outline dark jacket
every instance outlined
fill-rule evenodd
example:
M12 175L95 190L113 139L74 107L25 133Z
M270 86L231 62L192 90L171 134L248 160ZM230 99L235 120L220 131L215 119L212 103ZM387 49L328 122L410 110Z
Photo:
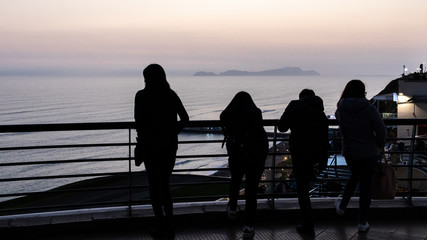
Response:
M135 104L134 115L136 123L136 128L138 135L138 139L151 148L161 149L170 148L177 149L178 134L189 121L189 117L179 97L174 91L170 89L159 91L142 89L142 90L138 91L135 97ZM179 115L180 121L176 120Z
M306 151L327 151L329 146L328 133L328 121L324 111L323 102L321 98L317 96L308 96L298 100L291 101L285 110L279 121L278 127L279 131L284 132L291 130L290 139L290 148L291 152Z
M383 148L386 135L386 127L377 110L366 98L345 98L340 101L335 115L338 120L343 140L343 156L350 157L356 159L370 157L374 157L380 154L380 148Z
M267 136L262 123L262 115L261 110L257 108L250 111L241 111L231 108L227 108L221 113L220 117L221 125L223 128L227 141L227 149L230 150L232 145L244 144L246 149L248 150L249 154L260 155L265 155L268 150L268 141ZM265 161L265 158L261 160Z

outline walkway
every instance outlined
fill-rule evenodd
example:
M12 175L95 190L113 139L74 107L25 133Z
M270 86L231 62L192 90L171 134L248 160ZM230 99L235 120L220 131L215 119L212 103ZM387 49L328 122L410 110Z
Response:
M323 200L318 202L314 200L316 224L315 229L316 235L315 239L402 239L427 240L427 206L409 207L402 206L402 201L383 202L379 201L373 203L370 220L371 229L366 233L358 233L357 228L357 211L355 207L358 201L352 201L351 207L344 217L337 217L333 208L333 198L328 201ZM1 239L42 239L49 240L53 239L70 240L93 240L152 239L148 232L151 217L116 218L112 217L108 219L96 220L88 222L55 224L50 224L39 226L0 228ZM199 212L200 206L194 206L186 205L187 214L182 214L183 208L177 210L176 223L176 240L190 240L194 239L201 240L242 239L242 232L241 228L242 216L235 222L226 219L224 211L211 211ZM280 210L271 210L266 207L265 202L260 204L260 209L258 213L258 220L255 228L256 234L254 239L307 239L297 233L295 229L299 215L295 207L296 201L290 202L278 201L276 207ZM226 205L220 204L221 208Z

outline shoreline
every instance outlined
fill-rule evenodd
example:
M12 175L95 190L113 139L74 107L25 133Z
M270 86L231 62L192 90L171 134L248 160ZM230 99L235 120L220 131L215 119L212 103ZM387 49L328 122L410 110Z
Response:
M77 207L94 204L95 206L107 204L117 204L121 202L127 202L131 198L132 202L150 203L149 196L148 181L145 171L133 172L130 179L128 174L92 178L71 183L46 191L39 195L26 195L0 202L0 212L4 211L12 214L21 212L20 208L24 209L29 208L47 208L51 209L54 206L53 210L61 210L79 208ZM188 174L172 174L170 180L172 184L171 191L174 198L182 198L189 197L206 196L207 190L212 196L221 195L226 195L228 192L228 184L229 178L217 176L211 176ZM131 182L132 193L130 193L129 183ZM206 188L207 185L217 186L210 188ZM195 185L191 183L199 183L202 185ZM213 196L211 200L217 200ZM218 183L223 181L224 184Z

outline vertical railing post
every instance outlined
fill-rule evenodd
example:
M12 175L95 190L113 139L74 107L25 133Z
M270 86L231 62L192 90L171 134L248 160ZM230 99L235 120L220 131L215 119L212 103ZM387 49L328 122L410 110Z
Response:
M272 171L271 175L272 179L272 199L271 206L274 210L275 208L275 184L276 184L275 180L276 164L277 146L277 124L274 125L273 144L273 150L272 167Z
M336 153L332 161L334 162L335 177L338 178L339 176L338 168L337 159L337 155Z
M413 126L411 140L410 153L409 162L408 177L409 181L408 188L408 201L410 205L412 205L413 185L413 170L414 158L415 142L416 130L417 126L415 123Z
M129 211L129 216L132 216L132 171L131 167L132 161L132 148L131 131L132 127L129 127L129 132L128 139L129 141L128 150L129 159L128 157L129 179L129 201L128 205Z

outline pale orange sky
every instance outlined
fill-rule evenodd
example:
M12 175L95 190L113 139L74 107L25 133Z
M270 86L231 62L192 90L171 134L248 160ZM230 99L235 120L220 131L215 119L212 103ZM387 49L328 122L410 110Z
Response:
M194 0L156 0L152 1L130 0L20 0L14 1L0 0L0 30L2 34L0 41L0 72L23 69L61 69L65 68L110 69L140 69L149 63L156 62L173 72L182 71L193 73L200 70L219 72L231 69L236 69L253 71L291 66L298 66L306 70L315 70L321 73L354 75L361 74L400 74L404 63L413 72L427 55L427 38L425 13L427 9L427 1L423 0L360 0L356 1L334 0L287 1L279 0L218 0L214 1Z

